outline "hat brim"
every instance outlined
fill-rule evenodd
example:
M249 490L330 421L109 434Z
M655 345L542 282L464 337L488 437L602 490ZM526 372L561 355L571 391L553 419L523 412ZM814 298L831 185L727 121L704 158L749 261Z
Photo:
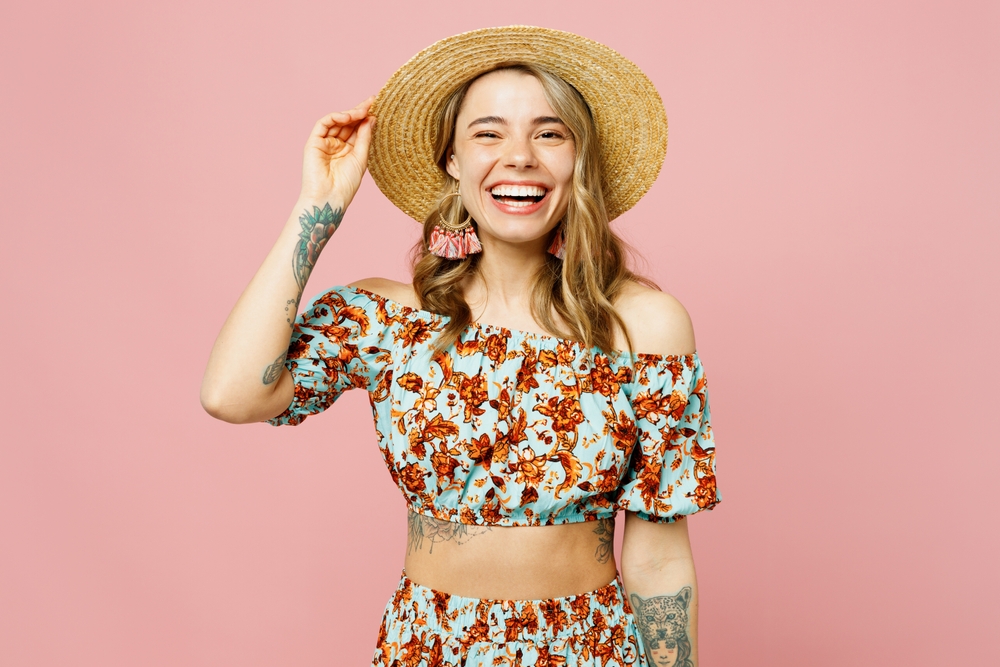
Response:
M667 118L662 100L649 78L633 63L605 45L569 32L530 26L509 26L475 30L442 39L416 54L390 78L375 99L371 112L378 117L369 155L369 170L378 187L393 204L420 223L424 221L438 200L444 178L434 159L438 112L451 93L467 81L505 62L536 64L557 75L576 88L589 105L594 119L601 158L604 198L610 220L630 209L649 189L659 173L667 148Z

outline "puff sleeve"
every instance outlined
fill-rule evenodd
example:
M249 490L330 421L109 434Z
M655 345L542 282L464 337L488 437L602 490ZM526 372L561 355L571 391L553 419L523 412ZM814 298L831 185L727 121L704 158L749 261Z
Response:
M636 367L631 401L635 415L637 438L618 491L616 507L635 512L645 520L663 523L706 509L712 509L721 499L717 489L715 473L715 452L705 374L697 354L679 356L642 355Z
M336 287L316 298L296 320L285 363L294 381L293 400L283 413L267 421L273 425L297 425L310 415L321 412L334 403L344 391L355 388L373 391L379 382L390 353L382 347L385 330L379 320L375 305L367 294L344 287Z

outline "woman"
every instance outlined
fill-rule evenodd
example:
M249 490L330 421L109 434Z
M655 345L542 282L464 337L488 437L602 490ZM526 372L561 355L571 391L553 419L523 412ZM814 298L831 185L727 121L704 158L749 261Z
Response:
M211 355L201 395L209 413L225 421L294 424L326 408L347 388L369 390L381 452L410 509L404 574L383 618L373 664L421 665L697 664L697 585L684 516L716 505L714 454L704 377L688 316L680 304L625 268L623 246L607 223L635 203L655 179L665 152L666 122L659 96L637 67L606 47L567 33L538 28L512 27L474 31L443 40L417 55L392 78L376 99L319 120L306 146L301 197L273 249L227 319ZM331 289L295 320L298 302L320 251L340 224L369 162L374 179L396 205L425 224L411 285L375 278ZM626 511L620 581L612 548L616 511Z

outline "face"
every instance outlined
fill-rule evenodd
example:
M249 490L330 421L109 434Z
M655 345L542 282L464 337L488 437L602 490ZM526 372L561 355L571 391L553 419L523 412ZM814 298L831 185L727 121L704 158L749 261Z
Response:
M665 642L660 642L656 648L651 648L649 652L652 658L653 664L659 667L674 667L677 661L678 651L676 645L668 648Z
M469 88L457 118L452 155L447 162L448 173L458 180L463 204L477 223L478 233L484 244L499 242L521 244L544 240L565 214L570 194L575 156L573 136L547 102L540 81L527 73L507 70L490 73L476 80Z

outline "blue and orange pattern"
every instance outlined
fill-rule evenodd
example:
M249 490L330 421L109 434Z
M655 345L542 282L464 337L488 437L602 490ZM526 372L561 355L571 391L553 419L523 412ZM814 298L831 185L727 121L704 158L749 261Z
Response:
M448 317L407 306L361 288L338 286L319 296L297 319L286 362L295 382L293 402L272 424L296 424L330 406L346 389L357 388L368 390L379 444L389 471L412 511L441 519L469 524L514 526L547 525L611 518L617 510L629 510L650 521L667 522L714 506L720 501L715 478L715 454L704 370L697 354L671 355L599 351L572 340L478 323L469 324L456 343L441 354L432 349L434 338L447 325Z
M523 665L542 667L643 667L646 663L640 635L619 579L588 593L544 600L485 600L451 595L415 583L404 575L386 607L372 663L373 667L517 667Z

